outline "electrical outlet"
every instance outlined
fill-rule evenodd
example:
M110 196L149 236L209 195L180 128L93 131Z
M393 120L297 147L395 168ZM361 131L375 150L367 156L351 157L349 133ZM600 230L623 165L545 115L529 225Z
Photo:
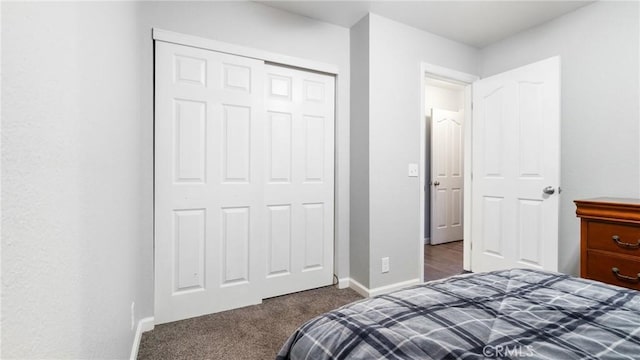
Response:
M135 302L132 302L131 305L131 330L133 330L135 326Z
M389 258L390 257L385 257L381 259L381 263L382 273L387 273L390 271Z

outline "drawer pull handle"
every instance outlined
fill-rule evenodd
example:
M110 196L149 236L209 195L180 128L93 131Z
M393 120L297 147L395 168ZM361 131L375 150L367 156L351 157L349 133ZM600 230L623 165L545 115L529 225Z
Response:
M612 235L612 239L617 245L630 249L636 249L640 248L640 238L635 244L631 243L624 242L620 241L620 237L618 235L614 235L613 237Z
M612 273L613 273L615 277L622 281L624 281L636 283L640 282L640 273L639 273L635 276L636 277L623 275L619 273L619 269L617 267L613 267L612 269Z

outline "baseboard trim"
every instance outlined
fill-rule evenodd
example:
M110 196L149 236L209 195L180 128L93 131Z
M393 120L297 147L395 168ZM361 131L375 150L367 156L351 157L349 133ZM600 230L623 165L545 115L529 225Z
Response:
M154 317L148 317L142 319L138 322L130 356L130 360L136 360L137 358L139 348L142 335L142 333L153 330L154 328Z
M350 278L341 278L343 279L338 279L338 281L337 285L338 289L344 289L350 287Z
M424 243L425 245L430 244L430 237L425 237L424 239Z
M415 278L417 279L413 279L384 286L375 288L369 290L371 296L375 296L384 294L404 288L422 283L419 278Z
M359 294L364 297L370 297L369 293L369 289L355 280L350 278L349 281L349 287L353 290L357 292Z
M359 294L365 297L371 297L384 294L407 287L415 285L422 283L419 278L409 280L392 284L370 289L361 284L353 279L349 279L349 287L351 288Z

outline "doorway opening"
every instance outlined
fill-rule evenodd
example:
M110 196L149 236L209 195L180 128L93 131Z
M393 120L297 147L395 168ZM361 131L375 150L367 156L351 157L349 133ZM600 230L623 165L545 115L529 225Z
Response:
M463 269L463 230L464 218L463 213L464 177L464 149L465 85L454 82L427 77L425 81L425 103L426 155L425 171L428 185L425 189L425 248L424 277L425 281L438 279L461 273Z
M471 156L470 145L471 103L472 99L471 84L479 77L428 64L423 64L421 76L422 80L422 118L421 163L424 170L422 177L421 206L421 269L424 281L428 281L455 275L471 269L470 258L470 172Z

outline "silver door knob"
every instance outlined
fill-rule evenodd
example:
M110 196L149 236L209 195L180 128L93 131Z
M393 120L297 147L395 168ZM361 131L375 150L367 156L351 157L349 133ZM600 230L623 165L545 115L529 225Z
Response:
M440 182L438 181L436 181L432 184L435 186L439 186L440 184Z
M550 186L548 186L543 189L543 193L550 195L554 194L555 192L555 191L554 187Z

